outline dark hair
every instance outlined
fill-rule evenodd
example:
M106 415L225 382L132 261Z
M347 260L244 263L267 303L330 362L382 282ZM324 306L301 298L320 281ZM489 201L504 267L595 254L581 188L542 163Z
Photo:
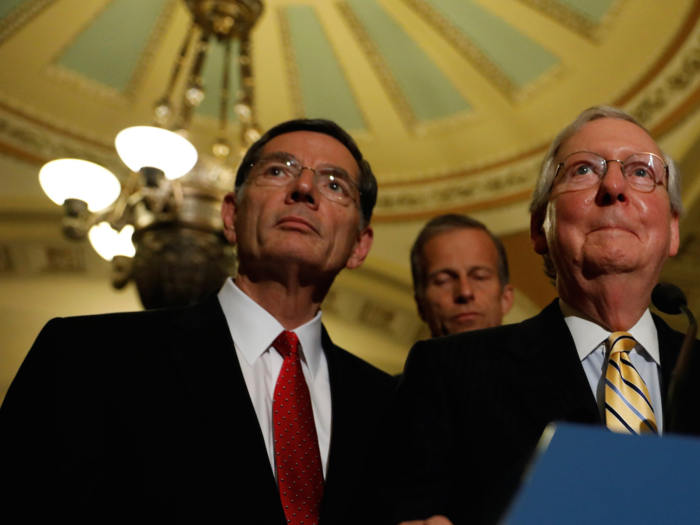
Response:
M416 239L411 250L410 260L415 294L418 295L422 294L425 288L425 276L423 255L426 243L440 234L459 229L477 229L486 232L495 245L498 255L497 267L499 279L502 287L509 284L509 273L507 255L502 242L499 238L489 231L487 227L479 221L470 217L456 214L446 214L434 218L425 225Z
M355 141L349 134L333 121L322 119L297 119L284 122L270 129L248 149L238 169L234 186L237 192L246 182L253 164L259 160L262 150L267 143L277 136L298 131L308 131L326 134L335 139L348 149L356 161L359 167L358 187L360 192L360 205L363 225L369 224L377 197L377 182L369 164L363 157Z

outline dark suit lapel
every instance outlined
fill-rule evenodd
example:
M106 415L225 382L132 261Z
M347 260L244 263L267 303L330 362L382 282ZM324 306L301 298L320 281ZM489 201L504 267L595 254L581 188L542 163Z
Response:
M662 402L663 406L666 405L668 389L670 385L672 373L679 355L681 346L683 341L683 336L679 333L671 329L660 317L653 315L653 319L656 325L659 344L661 375L662 386L661 384Z
M331 393L332 426L331 431L331 441L329 452L327 474L322 505L322 517L325 513L323 509L327 509L334 499L333 471L342 471L344 468L343 461L349 456L343 452L348 445L348 431L352 432L350 422L352 418L350 413L353 409L351 401L347 397L347 388L345 384L345 376L339 362L337 349L330 339L324 327L322 331L322 345L328 364Z
M284 516L261 430L239 364L228 327L217 297L213 296L188 310L180 317L175 319L168 342L171 353L196 409L220 450L223 458L231 466L232 476L237 477L252 506L259 504L260 523L284 523Z
M344 479L337 473L347 473L356 470L352 464L358 456L351 448L361 441L357 434L360 427L358 420L361 416L360 403L355 402L352 393L352 387L347 372L343 367L341 350L333 344L324 327L322 334L322 343L328 365L331 390L332 424L327 474L321 512L322 522L334 522L336 511L340 510L338 505L348 500L348 491L355 489L352 485L355 480Z
M599 409L578 356L573 339L561 313L557 299L537 316L522 323L515 337L507 343L505 351L510 351L517 355L519 359L511 361L515 369L509 371L508 376L513 378L513 395L515 399L522 399L539 425L546 425L549 421L562 420L592 423L601 421Z

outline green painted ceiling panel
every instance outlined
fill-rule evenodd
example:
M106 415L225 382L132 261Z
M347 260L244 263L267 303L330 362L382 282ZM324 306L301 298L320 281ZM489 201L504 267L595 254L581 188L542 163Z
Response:
M29 3L35 0L0 0L0 20L6 16L11 13L14 9L25 3Z
M406 97L418 121L441 118L470 110L470 106L431 60L404 30L373 0L346 0L373 41Z
M480 49L482 53L518 86L523 87L543 74L558 62L557 57L484 8L470 0L425 0L440 12L476 46Z
M346 129L359 130L366 128L361 113L357 106L348 82L313 7L301 5L293 5L285 8L284 13L288 22L298 71L302 98L306 116L310 118L327 118L335 121Z
M120 91L125 91L152 32L154 25L168 0L113 0L91 25L85 29L59 59L58 64L105 85Z
M221 91L225 53L224 46L214 39L204 67L203 75L205 92L205 98L196 110L197 114L219 119L219 111L221 99ZM237 64L237 58L239 54L240 44L236 39L232 42L231 57L231 72L229 88L228 118L235 121L235 115L233 108L237 101L236 95L240 87L240 76Z
M560 3L579 13L594 22L599 23L614 3L617 0L556 0Z

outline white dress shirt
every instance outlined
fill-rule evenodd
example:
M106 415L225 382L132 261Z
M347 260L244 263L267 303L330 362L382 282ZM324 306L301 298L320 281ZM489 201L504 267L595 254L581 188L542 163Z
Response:
M612 333L560 299L559 304L566 323L572 335L580 359L590 385L599 407L604 422L605 420L605 371L607 364L605 342ZM657 329L648 308L635 325L628 331L638 343L629 354L634 367L645 382L650 395L658 429L660 435L663 427L660 369L660 358Z
M285 328L269 313L236 286L230 277L219 292L218 297L227 321L247 388L254 407L267 450L274 475L277 480L277 472L274 461L274 446L272 412L272 402L275 387L284 359L271 345L277 337ZM331 431L331 395L327 361L321 345L322 324L320 311L312 320L292 331L297 335L301 344L301 355L302 369L309 389L318 438L324 478L326 474Z

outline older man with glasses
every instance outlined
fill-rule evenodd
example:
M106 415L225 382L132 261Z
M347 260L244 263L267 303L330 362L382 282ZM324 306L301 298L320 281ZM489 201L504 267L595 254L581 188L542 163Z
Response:
M395 524L405 520L433 524L494 523L505 507L547 423L559 420L605 425L613 431L632 434L661 433L664 429L663 403L683 337L649 312L650 296L666 260L679 250L680 178L671 159L662 152L647 131L628 114L609 107L596 107L586 110L554 140L543 163L531 205L531 238L535 251L544 257L546 270L560 297L535 317L521 323L418 343L412 350L392 408L393 438L387 452L392 480L386 491L389 515L382 522Z
M294 524L343 523L353 515L369 444L395 385L393 378L333 344L321 322L320 305L340 270L360 268L372 245L371 215L378 191L374 175L352 138L336 124L323 120L295 120L274 127L249 149L238 170L235 191L226 196L222 211L225 236L237 246L238 272L218 293L196 306L183 309L53 320L45 327L21 368L0 412L0 447L3 451L3 513L37 523L229 523Z

